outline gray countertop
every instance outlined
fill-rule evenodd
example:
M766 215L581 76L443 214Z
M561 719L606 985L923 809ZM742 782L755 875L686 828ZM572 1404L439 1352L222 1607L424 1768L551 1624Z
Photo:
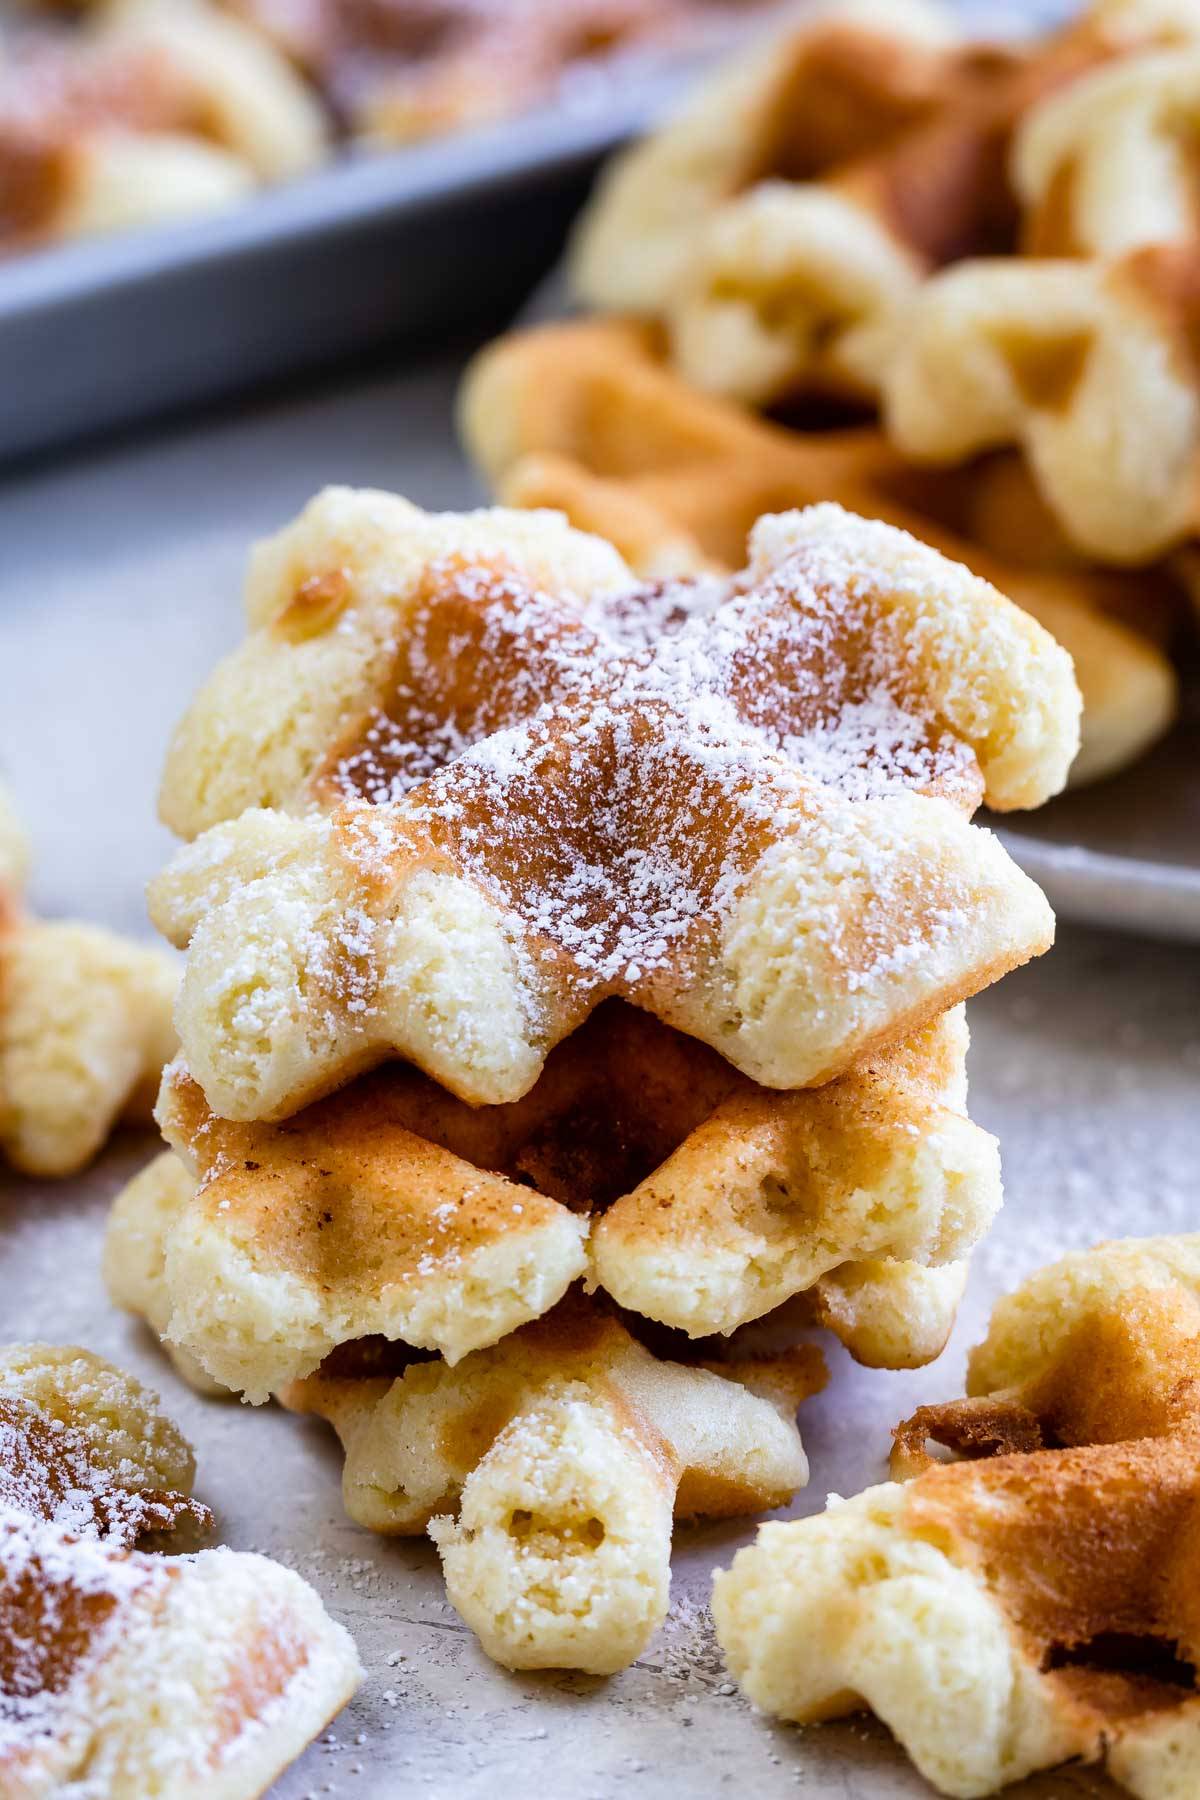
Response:
M107 1201L152 1151L149 1137L124 1136L84 1181L43 1186L0 1176L0 1311L4 1337L81 1342L126 1364L157 1385L198 1448L201 1494L215 1505L226 1541L279 1556L309 1576L357 1637L369 1676L357 1701L275 1790L280 1795L500 1797L529 1792L654 1800L671 1795L913 1797L928 1792L881 1730L865 1721L798 1732L767 1724L728 1687L704 1619L708 1571L753 1533L751 1525L688 1530L677 1544L671 1621L638 1665L610 1682L572 1676L511 1677L489 1664L445 1601L431 1546L370 1538L341 1517L338 1455L323 1428L276 1413L198 1399L182 1386L141 1331L107 1306L97 1268ZM166 734L213 660L240 637L239 578L249 539L284 522L325 481L379 484L431 505L458 506L479 496L454 447L449 408L456 365L452 359L218 419L7 479L0 491L0 762L34 831L38 907L145 930L142 887L170 846L152 811ZM922 1373L880 1374L856 1369L834 1345L830 1388L801 1414L814 1476L797 1512L881 1478L891 1424L916 1403L961 1392L964 1348L979 1335L993 1296L1063 1249L1112 1236L1200 1226L1200 951L1066 930L1053 954L973 1003L972 1113L1003 1142L1008 1205L976 1262L960 1326L940 1363ZM1010 1791L1047 1797L1108 1792L1093 1776L1068 1770Z

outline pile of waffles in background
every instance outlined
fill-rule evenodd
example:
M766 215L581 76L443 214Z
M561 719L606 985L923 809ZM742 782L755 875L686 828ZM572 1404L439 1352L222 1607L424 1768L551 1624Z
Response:
M1200 9L1190 0L1099 0L1050 36L990 46L961 40L951 13L898 0L836 8L757 51L701 91L681 116L609 168L576 236L570 267L576 297L604 316L509 337L485 356L463 395L464 432L479 464L506 501L560 506L578 523L604 529L646 571L735 565L748 523L764 509L828 498L905 527L986 576L1047 624L1072 654L1085 700L1084 743L1071 780L1085 783L1129 765L1168 730L1180 707L1174 651L1188 632L1200 438L1193 133L1200 108Z
M60 240L212 212L234 204L259 187L295 177L326 162L345 145L381 148L495 123L543 103L597 105L606 84L616 84L630 59L694 52L744 32L758 8L752 0L403 0L318 0L300 7L272 0L42 0L38 24L28 16L0 20L0 255Z

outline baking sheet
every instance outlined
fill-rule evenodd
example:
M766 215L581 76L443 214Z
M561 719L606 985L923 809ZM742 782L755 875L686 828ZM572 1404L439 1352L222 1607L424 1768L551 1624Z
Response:
M311 176L262 192L236 208L210 217L78 241L0 262L0 461L128 425L386 343L410 342L421 333L497 321L518 302L552 259L602 153L648 123L677 91L693 61L676 58L669 66L646 64L584 105L552 104L495 127L441 138L393 152L347 154Z
M445 1601L432 1547L370 1537L342 1517L339 1455L318 1423L192 1396L140 1329L107 1306L97 1271L105 1211L118 1186L154 1151L151 1138L125 1135L85 1180L51 1186L0 1176L0 1313L4 1337L78 1341L127 1365L157 1386L199 1450L199 1491L216 1507L225 1541L278 1556L309 1577L356 1636L369 1676L359 1698L275 1790L281 1800L328 1794L378 1800L413 1793L439 1800L502 1800L536 1791L595 1800L817 1795L834 1800L899 1800L928 1792L880 1728L866 1720L799 1732L760 1720L729 1686L704 1618L709 1572L754 1532L750 1523L684 1531L678 1539L670 1625L631 1670L610 1681L571 1675L509 1676L488 1663ZM454 445L449 407L461 360L448 358L26 475L0 487L0 762L35 830L39 906L144 929L141 887L170 848L153 819L153 797L167 733L203 674L241 635L238 589L248 540L285 522L324 480L376 484L437 507L466 504L479 494ZM950 1349L930 1371L894 1374L860 1371L831 1343L832 1384L801 1416L814 1477L796 1512L882 1477L890 1425L918 1403L961 1393L964 1348L980 1334L993 1295L1062 1250L1108 1236L1200 1225L1200 952L1069 930L1053 955L973 1003L972 1111L1004 1144L1008 1206L977 1259L965 1308ZM1113 1792L1091 1773L1069 1769L1009 1791L1022 1800Z

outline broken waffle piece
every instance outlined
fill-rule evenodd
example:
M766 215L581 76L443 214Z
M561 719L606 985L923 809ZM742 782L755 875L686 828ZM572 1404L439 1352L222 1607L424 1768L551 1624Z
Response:
M1104 1444L1142 1438L1175 1436L1200 1424L1200 1233L1113 1241L1069 1255L1037 1272L994 1307L986 1339L971 1352L966 1399L921 1408L896 1430L891 1473L902 1479L929 1466L929 1440L970 1457L1050 1446Z
M513 1105L471 1109L410 1068L393 1064L279 1125L237 1125L216 1118L179 1064L165 1077L158 1116L174 1149L135 1179L114 1206L104 1259L111 1297L147 1320L188 1363L256 1400L316 1367L338 1345L372 1334L441 1353L450 1364L548 1310L581 1275L629 1309L695 1337L725 1334L799 1296L810 1320L828 1325L863 1362L909 1367L937 1356L951 1327L969 1255L1002 1201L997 1145L965 1117L965 1022L955 1013L837 1084L785 1096L754 1087L713 1052L618 1003L607 1005L552 1055L532 1093Z
M378 1531L411 1534L428 1528L442 1558L449 1596L492 1658L511 1668L571 1667L606 1675L633 1662L666 1615L673 1516L729 1516L783 1504L807 1479L807 1465L794 1422L796 1406L825 1381L821 1358L811 1349L771 1362L699 1367L658 1359L594 1304L573 1296L548 1316L450 1368L443 1360L413 1362L395 1377L326 1369L283 1391L285 1405L324 1416L335 1426L346 1450L344 1493L350 1517Z
M1068 1761L1103 1762L1110 1777L1143 1800L1184 1800L1200 1783L1200 1696L1196 1688L1195 1566L1200 1549L1200 1457L1196 1434L1010 1456L929 1469L907 1484L886 1484L846 1501L833 1499L822 1517L761 1526L757 1541L714 1579L716 1631L733 1673L754 1704L788 1721L817 1721L868 1707L887 1724L925 1777L941 1792L967 1800Z
M0 1350L0 1789L14 1800L49 1800L68 1792L125 1800L181 1800L217 1794L224 1800L255 1800L351 1695L361 1675L351 1641L298 1576L262 1557L215 1551L170 1558L139 1553L135 1542L175 1531L184 1520L206 1531L212 1514L189 1496L195 1467L191 1450L141 1384L84 1350L27 1344Z
M34 1176L64 1176L82 1169L96 1154L120 1119L148 1120L161 1069L176 1047L172 1008L178 982L178 964L160 950L135 944L97 926L63 922L42 922L19 916L0 926L0 1150L17 1169Z
M1162 587L1146 571L1124 574L1088 567L1066 542L1027 483L1015 518L1009 481L1001 508L993 462L947 471L920 468L904 458L874 426L822 431L788 430L693 389L666 365L654 334L624 321L587 319L511 333L483 351L469 370L460 396L460 424L468 447L495 491L509 504L560 508L576 525L609 537L646 578L733 570L742 564L748 534L759 515L830 499L865 517L889 521L965 565L1032 614L1070 653L1084 702L1082 747L1070 773L1073 782L1096 779L1134 760L1170 726L1178 707L1178 678L1157 641L1154 596Z
M229 696L262 667L311 753L290 738L275 763L285 803L325 794L329 818L249 811L183 850L151 890L155 922L190 953L176 1016L189 1067L216 1111L231 1119L279 1119L385 1057L402 1055L472 1104L514 1101L533 1085L548 1053L607 996L620 995L717 1049L747 1076L773 1088L825 1082L1048 946L1053 925L1044 898L969 815L985 790L997 805L1032 803L1061 784L1076 743L1078 699L1068 660L1042 629L985 585L902 534L826 506L758 521L741 581L641 589L610 549L535 514L506 517L489 552L487 515L471 524L461 554L429 562L377 539L415 514L367 495L331 494L267 555L309 594L314 535L326 573L348 529L361 541L368 570L334 580L296 660L267 625L200 704L192 722L247 766ZM329 718L317 733L298 684L346 661L360 715L339 744ZM511 552L523 537L548 558L562 552L603 572L595 584L545 589Z

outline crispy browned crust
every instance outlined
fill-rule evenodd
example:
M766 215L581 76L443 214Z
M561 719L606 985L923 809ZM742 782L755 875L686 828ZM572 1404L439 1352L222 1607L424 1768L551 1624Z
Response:
M1101 1734L1106 1725L1190 1702L1195 1692L1194 1667L1200 1657L1200 1586L1200 1437L1193 1426L1176 1437L1032 1452L926 1470L907 1489L904 1517L907 1527L947 1547L955 1560L968 1566L998 1602L1032 1664L1048 1672L1072 1707Z
M893 1446L890 1458L890 1472L895 1480L909 1480L935 1465L927 1447L930 1440L968 1459L1029 1452L1046 1447L1041 1425L1035 1414L1014 1401L986 1398L968 1399L921 1406L893 1430Z
M1115 1299L1086 1309L1036 1376L1018 1388L920 1408L895 1429L891 1472L901 1480L930 1466L926 1444L931 1440L966 1457L980 1457L1045 1447L1100 1445L1150 1438L1171 1438L1200 1427L1200 1335L1195 1297L1178 1285L1127 1288Z

